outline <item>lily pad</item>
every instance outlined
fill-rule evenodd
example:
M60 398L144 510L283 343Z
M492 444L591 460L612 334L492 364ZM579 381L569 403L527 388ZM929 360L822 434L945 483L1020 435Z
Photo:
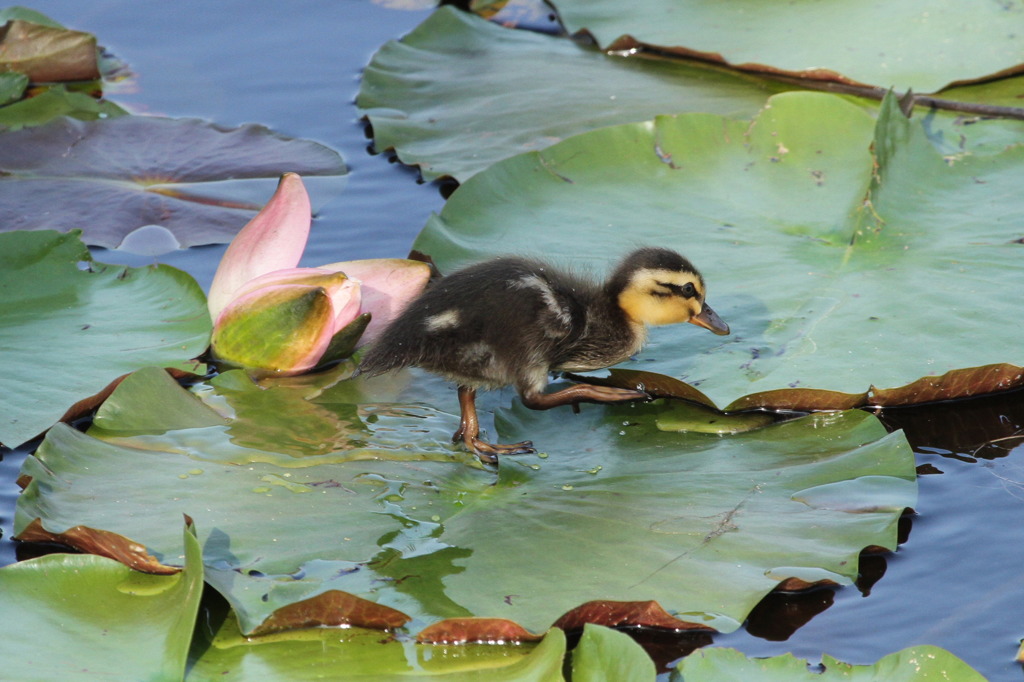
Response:
M35 10L21 6L11 6L0 9L0 22L4 23L14 20L19 20L33 23L53 28L65 28L63 25L44 14Z
M159 576L136 572L108 558L91 555L53 554L11 565L0 570L0 609L15 627L11 627L0 642L0 652L5 658L4 675L7 679L30 680L94 680L100 677L111 679L161 680L182 679L203 587L203 573L200 548L190 528L184 532L185 570L173 575Z
M450 176L463 181L499 160L524 151L540 149L579 132L613 124L646 120L657 114L694 110L748 117L757 112L768 96L791 87L709 66L615 57L564 38L502 27L451 7L441 7L401 41L389 41L378 51L364 71L357 105L372 125L377 150L394 148L404 163L418 165L425 179Z
M43 92L30 98L0 108L0 126L8 130L17 130L27 126L33 126L45 124L60 116L67 116L83 120L93 120L122 116L128 113L114 103L104 100L98 100L86 93L70 91L62 83L48 88Z
M273 680L296 682L327 679L389 681L439 679L449 682L560 682L566 643L563 632L554 628L537 646L511 644L425 645L383 637L379 631L358 629L347 630L325 629L302 630L254 638L241 635L233 618L227 617L218 623L212 637L200 637L194 646L196 653L185 682Z
M901 433L887 434L874 417L861 411L816 416L730 437L658 432L654 407L592 408L569 420L516 407L499 420L503 435L534 438L548 455L504 460L496 474L447 442L458 417L430 403L369 397L387 386L371 380L337 381L346 374L322 375L318 386L302 382L255 385L237 370L193 387L193 396L172 382L153 381L153 368L128 377L102 407L88 436L58 424L22 469L32 480L19 500L14 528L21 539L61 541L143 564L177 565L181 558L171 528L183 512L197 519L209 582L231 602L243 633L266 633L321 623L418 629L446 618L505 617L537 633L577 606L595 600L634 602L655 599L681 619L704 626L733 631L766 593L782 585L849 584L857 573L859 552L866 546L895 547L897 519L916 496L913 456ZM428 381L415 387L424 398L439 390ZM174 414L175 431L160 427L162 414ZM189 413L197 422L189 429L181 424ZM200 399L206 408L182 407ZM550 579L573 574L573 582Z
M513 157L473 177L454 193L439 216L432 217L414 245L445 271L510 250L542 257L573 250L572 264L601 272L638 242L678 248L701 268L708 282L708 301L733 329L731 337L715 337L688 326L654 329L651 346L627 368L650 370L685 380L725 410L834 408L871 389L864 403L889 405L940 400L1004 390L1024 384L1020 343L1021 298L1005 292L1023 290L1024 197L1017 191L1024 164L1024 145L985 155L969 155L948 162L930 145L920 124L904 117L890 97L876 120L837 96L814 93L785 93L774 97L752 123L702 114L659 117L652 122L611 127L573 137L546 150Z
M28 84L28 78L24 74L12 73L0 73L0 105L6 105L11 102L19 100L22 96Z
M900 0L879 6L834 0L811 3L764 3L751 0L730 3L696 2L681 5L673 0L645 0L627 5L613 0L559 0L553 3L568 31L588 31L603 48L620 51L643 43L662 51L725 63L746 70L862 84L932 93L954 82L977 81L1023 71L1021 31L1024 11L1020 6L995 3L982 6L961 3L956 0Z
M647 655L641 646L628 635L606 627L587 624L580 640L573 653L572 664L572 682L648 682L656 677L656 670L653 662Z
M42 433L78 402L100 392L119 377L149 363L185 371L204 371L193 359L209 345L210 322L203 293L191 276L168 266L129 268L95 263L77 235L42 231L0 233L0 367L0 442L12 448Z
M986 682L984 677L953 654L938 647L923 645L908 648L886 656L873 665L853 665L841 662L828 655L822 657L823 672L809 670L807 661L789 654L768 658L747 659L741 652L727 648L703 648L689 655L676 667L671 678L675 682L717 682L725 678L755 682L944 682L950 680L961 682Z
M182 248L202 244L227 242L260 208L246 199L244 180L274 179L288 170L306 175L339 176L346 171L338 153L313 141L284 138L257 124L228 130L200 120L130 116L86 122L65 117L40 126L0 134L0 208L6 217L1 230L80 229L86 244L117 249L138 230L158 230Z

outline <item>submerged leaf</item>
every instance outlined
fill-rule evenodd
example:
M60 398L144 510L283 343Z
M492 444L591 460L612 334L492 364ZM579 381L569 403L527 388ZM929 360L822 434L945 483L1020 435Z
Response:
M85 243L115 249L136 230L157 224L171 233L182 247L230 241L234 234L254 216L259 206L236 196L246 183L237 184L237 180L275 179L288 170L306 175L338 176L346 171L337 153L315 142L284 138L261 126L251 125L227 130L199 120L125 116L112 119L89 121L62 119L40 126L0 134L0 208L7 218L0 230L81 229Z

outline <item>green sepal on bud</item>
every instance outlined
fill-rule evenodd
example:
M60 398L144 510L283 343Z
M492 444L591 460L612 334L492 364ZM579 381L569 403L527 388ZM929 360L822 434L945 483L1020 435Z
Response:
M258 294L244 297L227 308L217 321L211 342L212 355L220 363L274 373L295 373L311 369L318 361L329 344L335 311L328 293L323 287L300 285L283 285L261 290Z

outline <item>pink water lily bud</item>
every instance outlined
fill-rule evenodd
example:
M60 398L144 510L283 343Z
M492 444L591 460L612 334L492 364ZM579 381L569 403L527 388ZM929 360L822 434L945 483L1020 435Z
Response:
M358 344L368 342L424 288L431 274L427 264L403 259L379 259L343 262L317 268L297 268L307 241L311 222L310 200L299 175L286 172L268 203L238 234L227 249L215 275L208 297L208 309L215 322L210 353L221 363L266 373L297 374L349 355Z
M405 259L369 259L328 264L320 269L341 271L361 282L362 310L371 312L372 318L360 341L360 345L372 342L383 328L399 314L411 300L423 290L429 281L431 270L427 263Z
M340 273L299 273L299 280L269 281L250 289L228 304L217 318L211 342L211 353L218 362L262 372L287 375L305 372L317 366L336 333L353 321L359 314L359 284Z
M277 270L295 268L300 260L306 245L311 224L311 206L309 196L299 175L287 172L282 177L274 194L260 212L236 235L227 249L218 267L208 295L208 305L212 318L216 319L221 310L234 298L241 287L254 278Z
M236 292L236 298L240 298L262 289L276 285L291 284L323 287L332 302L335 312L335 332L350 323L359 313L362 306L362 290L359 280L350 277L344 272L321 268L291 268L265 274L247 282Z

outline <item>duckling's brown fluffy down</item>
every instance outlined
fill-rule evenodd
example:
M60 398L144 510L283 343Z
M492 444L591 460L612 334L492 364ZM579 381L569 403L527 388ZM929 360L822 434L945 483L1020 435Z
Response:
M683 257L668 249L643 248L628 255L604 284L598 284L534 260L512 257L499 258L462 269L432 284L388 326L362 360L361 373L371 375L413 365L443 375L459 385L464 425L456 435L479 454L531 451L529 443L495 447L465 433L468 409L473 411L469 430L477 429L473 401L476 389L514 385L527 406L537 409L584 401L603 402L646 398L642 392L581 385L553 394L544 394L549 372L556 370L584 371L602 368L622 361L639 350L646 339L646 324L691 321L723 334L729 330L704 303L704 282L697 270Z

